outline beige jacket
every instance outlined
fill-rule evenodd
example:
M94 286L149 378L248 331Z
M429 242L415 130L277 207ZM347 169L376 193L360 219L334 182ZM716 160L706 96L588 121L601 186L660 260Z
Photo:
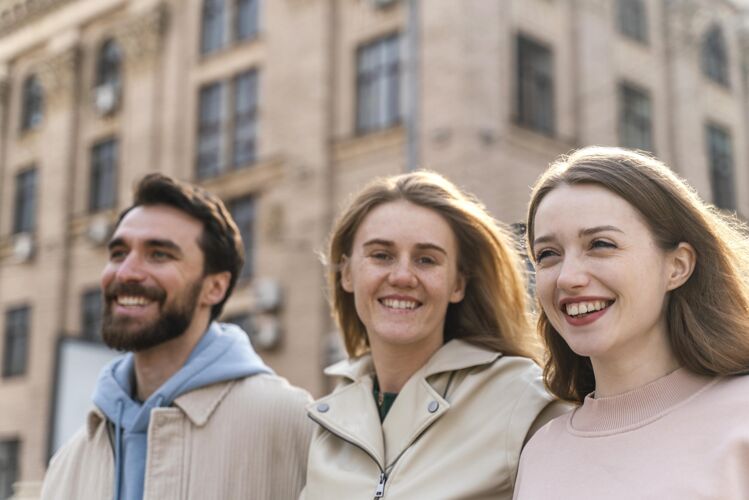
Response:
M306 486L301 498L308 500L359 499L386 498L402 500L493 499L511 499L521 449L528 430L538 415L553 399L543 387L540 369L530 360L518 357L508 357L476 347L459 340L453 340L442 347L403 387L385 419L381 425L372 391L373 368L370 356L337 364L326 370L327 374L341 376L343 380L333 393L308 406L308 415L319 424L311 443Z
M305 391L292 387L283 379L274 375L264 374L212 385L189 392L177 398L172 407L155 409L152 413L148 431L148 450L143 500L216 500L231 499L280 500L297 498L304 482L307 453L313 426L305 416L304 407L311 400ZM107 500L112 499L114 458L106 420L97 409L89 414L86 426L53 457L43 485L42 500Z

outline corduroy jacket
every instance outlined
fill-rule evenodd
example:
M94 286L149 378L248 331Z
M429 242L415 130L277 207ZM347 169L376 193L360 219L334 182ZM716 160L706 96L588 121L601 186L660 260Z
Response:
M171 407L154 409L149 425L144 500L212 500L235 499L280 500L297 498L304 482L308 449L312 428L303 408L311 400L305 391L293 387L276 375L259 374L242 379L214 384L187 393L177 398ZM107 421L101 412L95 409L89 413L86 426L53 457L43 484L42 500L107 500L112 498L114 481L114 458Z
M306 487L300 498L310 500L391 498L401 500L432 499L488 499L499 500L511 498L521 450L527 433L539 414L553 401L543 385L540 368L529 359L506 356L474 346L459 340L452 340L443 346L403 387L382 424L372 393L373 371L371 356L342 362L327 369L326 374L342 377L342 381L333 393L308 405L308 414L318 425L311 445Z

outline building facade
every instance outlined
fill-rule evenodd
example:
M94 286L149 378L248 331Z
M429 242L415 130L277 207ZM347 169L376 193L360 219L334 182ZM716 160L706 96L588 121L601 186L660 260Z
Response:
M335 215L350 193L374 177L422 167L440 171L479 197L499 220L522 222L531 184L555 156L586 144L620 145L652 151L690 181L703 197L724 208L749 215L749 102L747 95L749 40L743 9L731 0L317 0L0 0L0 427L0 499L10 495L12 482L21 482L32 498L47 464L57 346L61 338L77 337L96 342L101 308L98 279L107 257L105 245L118 211L130 203L132 185L147 172L159 171L204 185L225 199L241 227L248 257L246 268L224 316L245 326L262 355L276 371L318 395L328 388L321 369L341 354L326 301L323 267L319 258Z

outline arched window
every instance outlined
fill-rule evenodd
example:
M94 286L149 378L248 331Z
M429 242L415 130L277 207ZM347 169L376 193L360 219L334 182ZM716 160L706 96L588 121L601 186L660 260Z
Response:
M722 29L717 25L713 25L706 33L702 41L701 53L702 71L709 78L717 83L727 86L729 85L729 66L727 48Z
M120 47L114 39L109 39L102 44L97 57L96 78L96 86L98 87L106 85L110 85L115 87L119 86L121 77L121 63L122 57Z
M43 118L44 98L43 89L37 76L32 74L26 78L23 84L22 93L21 130L24 131L36 128L41 122Z
M647 33L647 18L645 5L642 0L617 0L617 23L620 31L623 35L642 42L646 42L648 38Z

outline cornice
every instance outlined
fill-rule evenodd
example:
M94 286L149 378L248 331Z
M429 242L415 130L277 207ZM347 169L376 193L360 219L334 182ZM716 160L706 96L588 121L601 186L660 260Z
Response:
M65 4L72 2L74 0L0 0L0 36L5 35L21 27L31 21Z

